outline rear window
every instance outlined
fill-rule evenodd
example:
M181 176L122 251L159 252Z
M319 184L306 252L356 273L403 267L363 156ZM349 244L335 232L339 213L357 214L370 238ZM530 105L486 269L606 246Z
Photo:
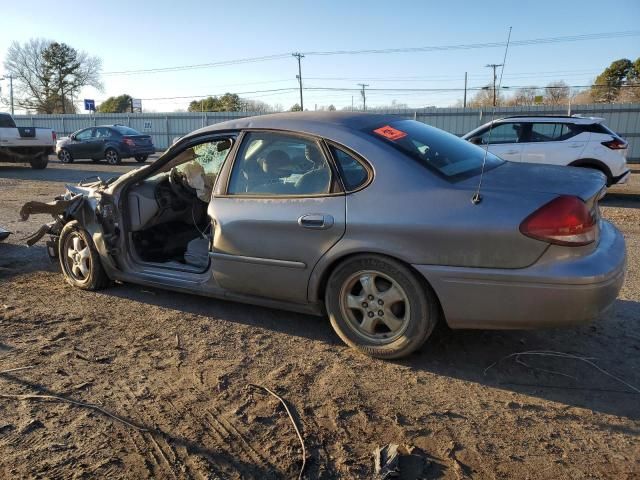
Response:
M116 126L111 127L123 135L139 135L141 134L137 131L131 128L125 126Z
M414 120L402 120L383 125L378 128L368 130L372 135L388 143L426 167L449 180L454 181L480 174L485 153L483 149L448 133ZM485 170L489 170L505 163L500 158L487 152Z
M10 115L6 114L0 114L0 128L16 128L16 125L13 119Z

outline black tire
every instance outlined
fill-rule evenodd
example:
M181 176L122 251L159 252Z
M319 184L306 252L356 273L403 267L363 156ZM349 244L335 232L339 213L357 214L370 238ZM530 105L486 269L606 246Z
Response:
M137 162L142 163L143 163L148 159L148 155L138 155L134 157Z
M433 331L439 319L439 304L435 294L427 284L405 265L398 261L387 257L372 254L351 257L338 266L333 272L327 284L325 299L325 304L332 326L340 338L348 345L370 356L385 359L394 359L407 356L421 347ZM375 287L370 296L366 294L362 278L372 274ZM349 297L352 301L355 297L364 301L354 308L347 307ZM374 332L364 332L362 327L367 322L375 322ZM387 323L391 318L396 324L399 320L402 326L394 331ZM392 302L395 296L401 296L403 300ZM389 299L386 307L384 303L385 298Z
M41 155L35 158L30 161L30 164L33 169L39 170L44 169L47 167L48 163L48 155L44 154Z
M65 148L62 148L58 153L58 159L63 163L73 163L74 160L73 156L69 150Z
M105 159L109 165L117 165L121 163L121 157L119 153L114 149L110 148L105 151Z
M106 287L110 284L110 280L104 271L98 253L88 232L80 226L77 221L71 221L64 226L60 236L58 250L59 259L62 271L66 281L71 285L86 290L98 290ZM75 239L79 240L77 244Z

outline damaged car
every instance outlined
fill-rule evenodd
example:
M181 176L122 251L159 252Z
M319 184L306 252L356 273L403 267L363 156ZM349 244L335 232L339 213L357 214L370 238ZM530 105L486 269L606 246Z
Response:
M470 143L425 124L388 115L336 112L299 112L238 119L206 127L181 138L155 162L110 181L95 179L70 187L52 203L26 203L20 215L47 213L55 218L27 240L31 245L48 234L48 253L59 261L67 283L93 291L119 281L328 316L337 334L350 346L379 358L400 358L420 348L440 320L452 328L525 329L578 324L593 320L615 300L623 282L626 262L625 243L618 229L600 217L598 202L606 191L604 175L582 169L506 162Z

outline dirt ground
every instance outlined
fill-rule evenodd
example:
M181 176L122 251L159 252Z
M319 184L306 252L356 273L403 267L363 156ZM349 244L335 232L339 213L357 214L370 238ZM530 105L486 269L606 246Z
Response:
M374 449L388 443L409 444L429 461L423 478L535 479L640 478L640 393L581 360L544 356L505 357L522 351L555 351L586 357L606 372L640 389L640 200L620 195L605 199L602 213L625 233L629 258L627 278L617 303L596 323L578 328L530 332L454 331L439 329L420 352L403 361L380 361L365 357L343 346L326 319L128 285L118 285L96 293L77 290L65 284L57 266L48 262L43 243L27 249L19 240L47 220L42 216L19 223L16 213L23 202L33 199L48 201L63 191L63 184L96 174L104 176L138 166L129 161L116 168L88 162L65 166L54 162L43 172L16 165L0 165L0 224L15 233L0 246L0 371L29 366L33 368L0 374L0 394L49 394L95 405L129 423L124 423L92 408L55 401L0 398L0 478L155 478L240 479L296 478L301 465L301 447L286 412L272 396L248 386L253 383L269 387L288 401L301 428L307 451L306 479L373 479Z

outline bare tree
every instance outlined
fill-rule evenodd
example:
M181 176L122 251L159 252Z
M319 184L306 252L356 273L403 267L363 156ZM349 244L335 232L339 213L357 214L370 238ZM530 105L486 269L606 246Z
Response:
M552 105L557 105L567 103L570 97L570 87L563 81L556 81L548 84L545 88L544 103Z
M43 39L32 39L23 44L14 41L9 48L4 64L6 71L15 78L15 97L17 105L24 109L41 113L65 113L74 109L72 98L85 86L91 86L102 89L99 77L102 62L96 57L92 57L84 52L80 52L67 45Z
M492 85L481 88L483 89L478 90L476 94L467 102L467 106L472 108L485 107L493 107L493 89ZM496 105L499 106L504 104L504 100L499 90L496 93Z
M510 106L530 106L536 104L536 99L538 88L534 86L530 86L517 89L514 94L506 103Z

